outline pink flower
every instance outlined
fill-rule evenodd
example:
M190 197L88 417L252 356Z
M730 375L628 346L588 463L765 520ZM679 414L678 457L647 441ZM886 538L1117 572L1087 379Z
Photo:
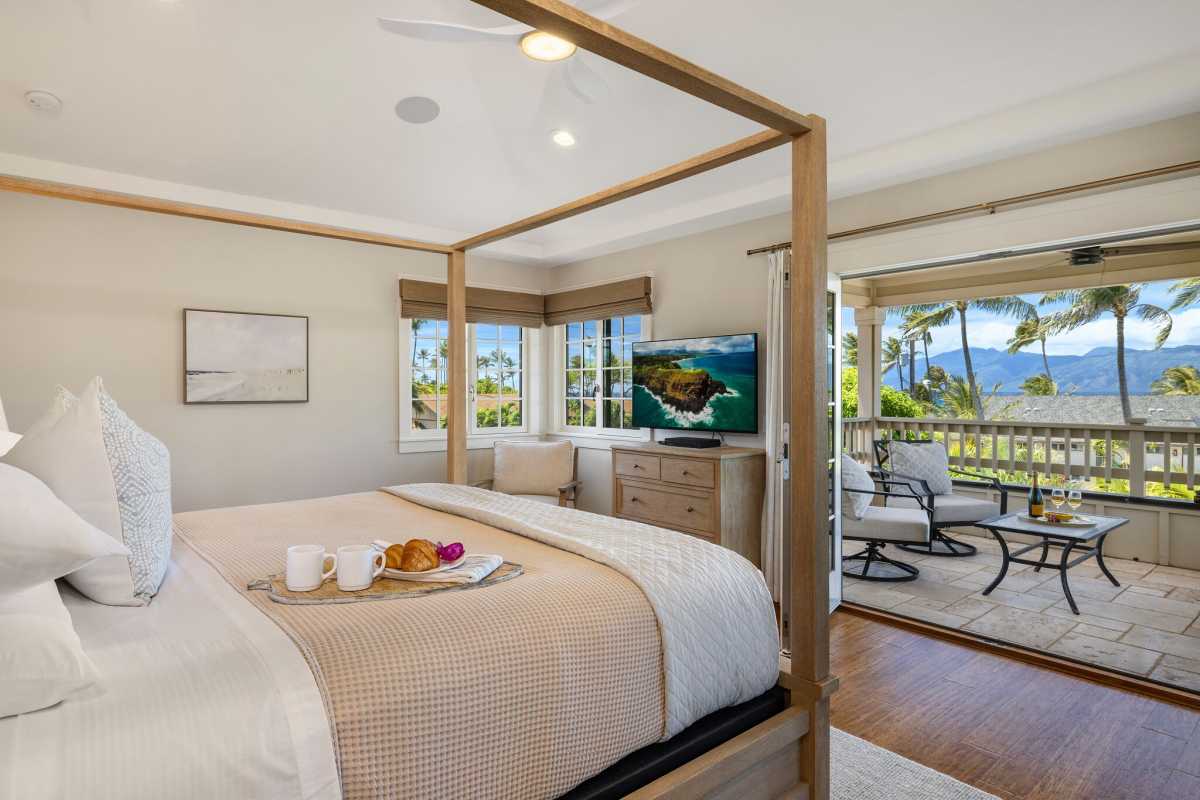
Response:
M446 545L438 544L437 551L439 556L442 561L451 562L456 561L464 555L465 549L463 545L459 542L454 542Z

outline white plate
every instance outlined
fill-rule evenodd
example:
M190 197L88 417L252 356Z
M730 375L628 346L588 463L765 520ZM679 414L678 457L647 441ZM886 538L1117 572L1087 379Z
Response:
M1028 522L1044 525L1059 527L1090 527L1096 525L1096 521L1084 516L1075 516L1070 520L1062 522L1052 522L1044 518L1039 518L1033 517L1026 513L1019 513L1018 518Z
M426 576L453 569L461 565L467 558L465 552L462 557L452 562L443 562L437 567L430 570L415 572L409 572L393 569L385 569L382 574L386 577L398 579L404 579L421 576Z

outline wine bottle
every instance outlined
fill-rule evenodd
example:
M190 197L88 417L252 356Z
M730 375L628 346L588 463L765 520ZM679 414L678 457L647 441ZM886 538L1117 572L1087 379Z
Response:
M1044 514L1044 499L1043 494L1038 484L1038 474L1034 472L1032 483L1028 498L1028 514L1032 517L1042 517Z

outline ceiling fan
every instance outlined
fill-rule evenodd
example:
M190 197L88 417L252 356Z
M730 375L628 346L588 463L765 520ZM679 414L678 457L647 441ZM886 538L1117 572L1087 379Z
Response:
M391 18L379 17L379 25L386 31L413 39L433 42L474 43L508 41L517 46L533 60L551 62L565 62L554 73L553 80L559 81L572 96L585 103L594 103L602 99L608 90L607 83L588 62L594 56L578 53L574 44L524 24L515 22L489 27L473 26L445 20ZM641 0L577 0L574 4L578 9L602 20L610 19L634 7Z
M1088 266L1102 263L1109 258L1200 249L1200 241L1187 241L1150 244L1119 245L1114 247L1094 246L1077 248L1067 251L1068 261L1071 266Z

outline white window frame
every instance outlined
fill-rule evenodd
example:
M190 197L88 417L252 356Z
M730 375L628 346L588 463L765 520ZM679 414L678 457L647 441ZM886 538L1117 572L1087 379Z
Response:
M566 344L566 324L547 328L552 343L549 371L552 376L546 396L550 406L549 425L551 431L555 436L568 438L583 447L597 447L605 449L613 442L650 441L652 432L649 428L617 429L603 427L603 405L597 407L597 426L571 426L566 424L566 389L565 382L567 351ZM652 339L652 314L642 314L641 318L641 337L644 342ZM602 366L598 357L597 362L597 380L602 378ZM604 317L597 321L603 324Z
M522 326L522 426L518 428L477 429L475 419L474 389L477 375L475 325L469 322L466 326L468 361L467 401L468 426L467 449L489 449L498 440L538 438L540 431L542 384L541 366L540 331ZM411 319L400 317L398 329L399 358L398 371L398 452L405 453L445 451L447 436L445 429L417 430L412 428L411 382L412 378L411 349L413 337Z

